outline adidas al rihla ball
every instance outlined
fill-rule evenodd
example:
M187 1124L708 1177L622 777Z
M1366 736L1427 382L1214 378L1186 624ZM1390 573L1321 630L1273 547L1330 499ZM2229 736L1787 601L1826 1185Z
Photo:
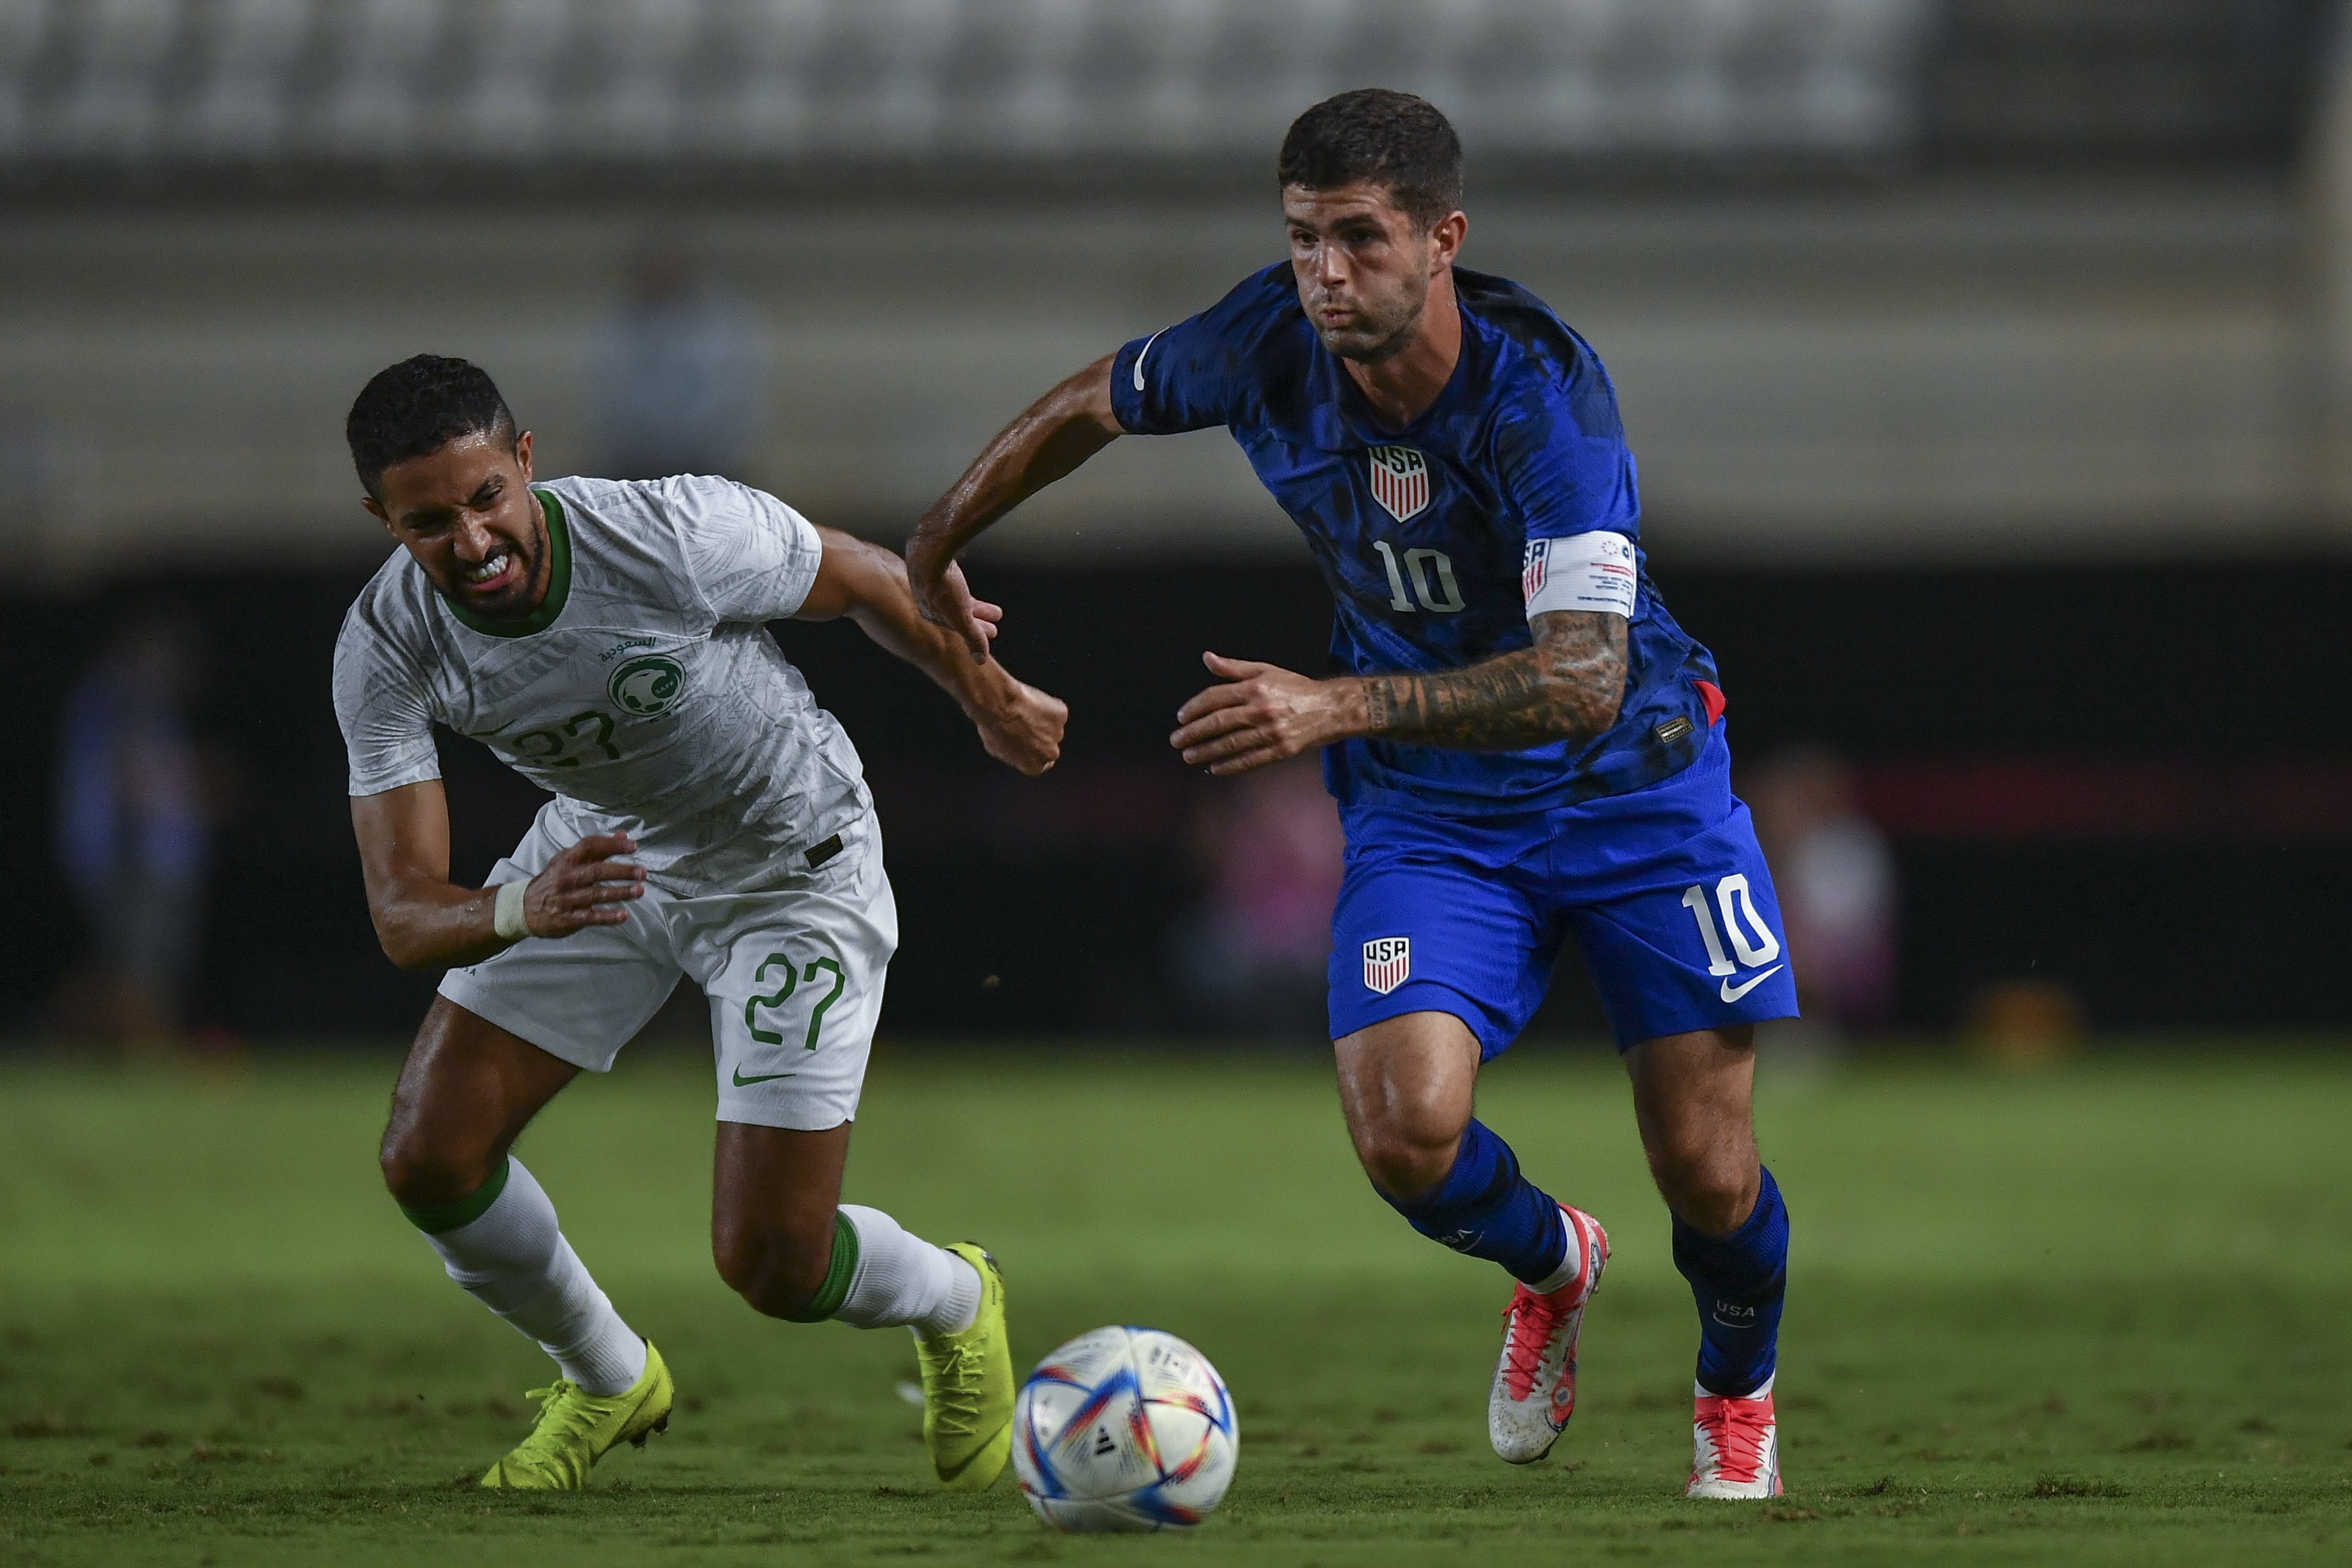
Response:
M1191 1343L1151 1329L1113 1326L1094 1331L1063 1344L1036 1367L1018 1394L1013 1421L1013 1463L1022 1490L1045 1522L1066 1531L1141 1531L1195 1526L1220 1503L1232 1480L1237 1458L1238 1429L1230 1394L1214 1367Z

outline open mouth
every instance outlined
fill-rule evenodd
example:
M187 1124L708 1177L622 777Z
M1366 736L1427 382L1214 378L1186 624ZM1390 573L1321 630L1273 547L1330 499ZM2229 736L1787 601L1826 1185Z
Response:
M511 586L520 578L521 568L520 559L513 550L502 547L495 551L480 563L458 563L459 581L471 595L480 597L491 596Z

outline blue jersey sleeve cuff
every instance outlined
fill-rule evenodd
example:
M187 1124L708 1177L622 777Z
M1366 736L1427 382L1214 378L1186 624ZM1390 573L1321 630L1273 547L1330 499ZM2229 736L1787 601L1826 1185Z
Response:
M1110 391L1113 412L1119 424L1129 434L1146 435L1160 433L1153 428L1145 411L1146 395L1138 373L1141 353L1160 333L1132 341L1121 347L1114 356L1110 369Z

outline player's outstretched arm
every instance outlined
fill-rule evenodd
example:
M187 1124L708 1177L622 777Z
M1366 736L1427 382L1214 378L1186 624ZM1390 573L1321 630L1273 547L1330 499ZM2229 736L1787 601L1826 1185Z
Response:
M959 566L946 563L943 582L965 605L965 623L979 636L982 657L977 662L967 657L954 624L938 624L919 612L910 588L908 565L897 555L836 530L818 528L824 553L815 581L794 619L823 620L848 616L882 647L922 670L960 702L991 755L1031 777L1042 774L1057 762L1068 711L1064 702L1012 677L986 650L1003 612L998 606L971 599Z
M1219 774L1238 773L1350 738L1376 737L1468 751L1510 750L1599 734L1616 722L1626 679L1627 619L1612 612L1559 611L1534 618L1535 646L1454 670L1315 679L1276 667L1204 655L1207 667L1225 682L1201 692L1182 708L1171 742L1189 763Z
M1110 380L1113 356L1107 356L1070 376L1033 405L994 438L950 489L924 514L905 550L912 592L924 618L953 630L975 661L986 661L990 628L974 612L974 601L959 575L950 572L961 552L984 530L1027 498L1071 472L1124 432L1112 407Z
M498 889L461 888L449 881L449 826L444 786L436 778L350 801L372 918L385 954L403 969L425 970L467 965L490 957L526 935L559 939L589 926L622 923L627 917L625 903L643 895L644 869L614 858L636 847L625 836L593 836L564 848L527 885L521 898L520 935L501 935L497 925Z

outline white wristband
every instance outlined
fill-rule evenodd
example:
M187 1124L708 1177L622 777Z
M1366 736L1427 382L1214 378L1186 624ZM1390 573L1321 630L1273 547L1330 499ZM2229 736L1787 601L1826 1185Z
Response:
M528 881L513 881L499 886L494 909L494 930L499 938L510 941L520 940L530 935L524 915L524 897L528 885Z

